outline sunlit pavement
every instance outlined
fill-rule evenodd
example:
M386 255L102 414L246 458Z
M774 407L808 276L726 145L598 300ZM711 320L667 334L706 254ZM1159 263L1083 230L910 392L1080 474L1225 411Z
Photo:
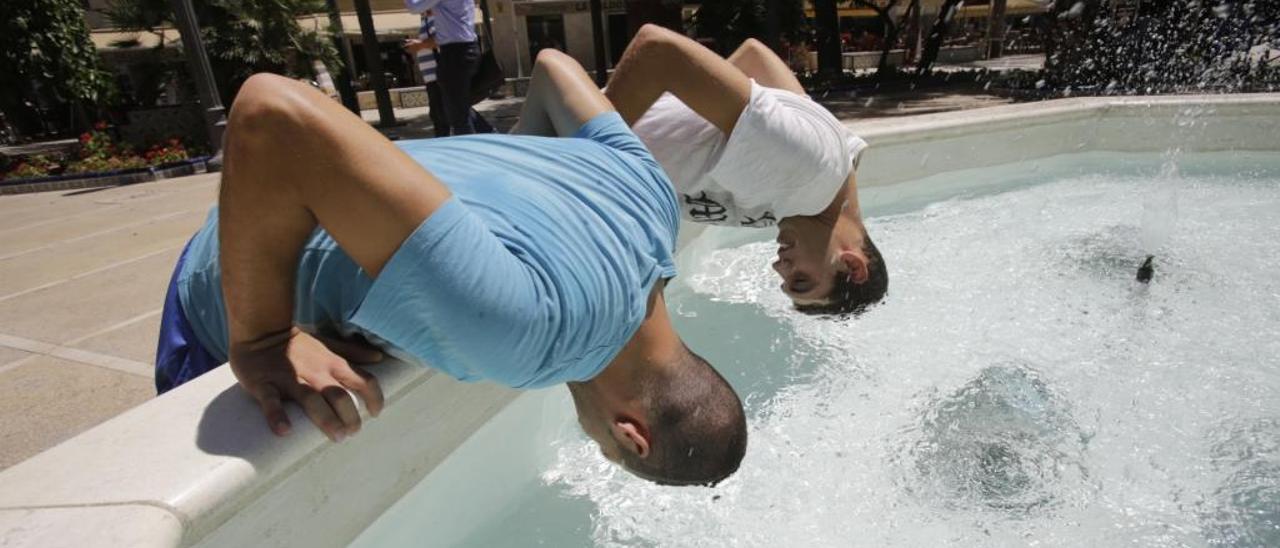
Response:
M0 468L8 467L154 396L152 366L165 288L181 248L202 221L216 196L217 174L202 175L106 189L38 193L0 197Z
M1045 54L1018 54L1002 56L998 58L977 60L971 62L943 65L941 69L954 69L977 68L995 70L1038 70L1043 68L1045 63Z
M154 396L153 367L160 312L172 268L184 244L199 225L216 199L217 173L112 188L0 196L0 469L13 465ZM985 106L1008 101L977 92L915 93L880 96L874 99L839 97L818 98L843 119L902 115ZM406 123L382 131L401 139L419 138L432 135L427 109L398 109L396 118ZM483 102L476 108L501 131L513 126L522 101L517 98ZM365 120L377 121L377 111L364 111Z
M429 109L425 107L395 109L396 126L378 128L392 139L413 139L434 137L434 129L429 116ZM480 102L473 108L500 132L506 133L514 126L524 99L520 98L491 99ZM379 113L376 109L361 111L364 120L376 126L379 121Z

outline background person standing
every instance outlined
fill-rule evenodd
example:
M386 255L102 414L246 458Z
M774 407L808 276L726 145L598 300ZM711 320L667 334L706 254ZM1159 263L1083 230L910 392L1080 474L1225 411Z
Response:
M438 53L435 58L437 64L435 76L440 92L444 115L448 123L450 135L462 135L475 133L476 129L470 114L470 86L479 64L480 51L474 27L475 0L405 0L406 7L411 13L420 14L431 10L430 20L434 28L434 42Z
M432 124L435 137L446 137L452 134L444 105L442 92L437 79L438 57L433 16L432 10L427 10L421 14L421 24L418 39L405 40L404 49L412 55L420 71L428 97L429 114ZM493 133L497 131L473 108L469 108L468 114L476 133Z
M435 137L445 137L450 135L450 129L443 104L443 99L441 90L437 80L437 58L434 23L431 9L421 13L421 23L418 40L406 40L404 46L405 50L414 56L415 61L424 82L428 99L429 113Z

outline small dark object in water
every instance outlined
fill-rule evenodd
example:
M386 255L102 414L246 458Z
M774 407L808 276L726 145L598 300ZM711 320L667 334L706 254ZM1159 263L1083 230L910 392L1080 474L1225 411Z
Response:
M1149 283L1154 274L1153 255L1148 255L1145 260L1139 268L1136 275L1136 281L1143 283Z

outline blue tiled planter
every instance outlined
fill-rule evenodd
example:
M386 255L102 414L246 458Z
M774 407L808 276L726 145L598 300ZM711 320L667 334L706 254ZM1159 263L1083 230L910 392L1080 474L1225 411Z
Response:
M176 162L144 168L95 173L83 173L54 176L0 181L0 195L65 190L71 190L132 184L207 172L208 155Z

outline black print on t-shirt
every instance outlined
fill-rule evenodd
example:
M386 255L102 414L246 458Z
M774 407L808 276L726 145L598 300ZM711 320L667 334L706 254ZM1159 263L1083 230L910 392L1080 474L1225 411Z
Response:
M754 218L744 215L746 220L740 222L740 225L746 227L753 227L757 228L773 226L777 221L772 212L766 211L758 218Z
M704 190L696 198L686 194L684 196L685 203L692 206L689 211L689 215L694 221L701 222L721 222L727 220L726 208L719 203L707 197Z

